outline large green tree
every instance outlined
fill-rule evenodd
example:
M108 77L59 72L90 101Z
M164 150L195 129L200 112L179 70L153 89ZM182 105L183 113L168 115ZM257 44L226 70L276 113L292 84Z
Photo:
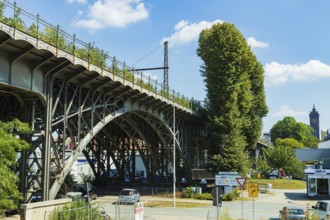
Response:
M295 149L303 147L302 143L292 138L287 138L283 139L279 138L276 141L275 145L264 150L266 158L265 160L260 156L257 162L257 170L261 172L262 174L266 175L275 170L279 170L281 167L287 174L291 174L294 178L302 178L304 174L304 163L299 160L295 155Z
M262 118L267 114L268 110L265 102L265 98L263 82L264 77L262 65L257 60L247 43L244 37L236 28L233 24L223 23L217 23L210 28L202 31L199 38L199 46L197 53L203 61L201 69L201 73L204 78L207 93L206 102L210 122L208 136L211 154L217 155L213 157L213 165L217 163L217 169L228 170L245 171L247 167L248 163L246 155L246 150L256 147L257 140L261 133L262 123Z
M308 125L301 122L297 122L293 117L285 117L284 119L279 121L272 127L270 131L271 141L275 144L277 139L280 138L284 139L287 138L292 138L302 143L304 147L315 148L317 147L318 140L317 139L313 134L313 128Z
M9 122L0 122L0 218L6 209L16 209L19 201L22 197L18 190L18 184L19 178L15 174L14 170L16 166L17 153L15 152L25 149L29 148L29 144L24 140L24 137L31 132L27 123L23 123L16 119Z

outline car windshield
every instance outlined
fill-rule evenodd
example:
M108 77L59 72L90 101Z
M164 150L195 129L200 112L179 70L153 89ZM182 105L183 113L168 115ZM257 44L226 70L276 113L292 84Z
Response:
M133 191L127 190L123 190L120 195L133 195Z
M304 211L301 209L289 209L289 214L292 215L304 215Z

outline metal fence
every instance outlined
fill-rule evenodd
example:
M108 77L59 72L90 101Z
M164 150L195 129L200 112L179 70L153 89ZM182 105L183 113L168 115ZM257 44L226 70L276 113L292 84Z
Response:
M105 212L103 207L95 205L88 205L86 206L68 209L58 210L49 211L45 213L45 220L110 220L110 218Z
M118 220L134 220L135 218L134 214L136 205L137 203L132 204L128 203L127 204L123 203L121 203L117 202L116 205L115 219Z
M173 188L155 188L151 187L149 188L145 188L141 187L140 189L138 186L137 190L140 194L142 196L162 196L167 197L173 194ZM184 188L176 188L176 192L183 192L184 190Z

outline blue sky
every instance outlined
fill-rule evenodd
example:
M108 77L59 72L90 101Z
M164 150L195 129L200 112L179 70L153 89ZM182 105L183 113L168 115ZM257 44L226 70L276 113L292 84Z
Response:
M327 93L330 88L330 30L329 26L330 16L330 1L324 0L313 1L307 0L202 0L70 0L17 0L17 4L25 10L35 15L39 14L42 19L54 25L60 24L60 28L86 42L94 42L95 46L109 52L109 54L135 68L163 67L163 48L162 43L164 39L169 40L169 82L170 88L186 96L201 100L205 98L205 87L199 71L202 62L196 54L198 36L201 30L209 27L216 22L226 22L235 24L245 37L265 69L265 89L269 111L268 115L264 120L263 132L268 132L271 127L285 116L293 116L298 121L309 123L309 115L314 103L320 114L320 129L325 130L330 128L330 103L327 98ZM159 71L147 72L161 82L163 79L163 72Z

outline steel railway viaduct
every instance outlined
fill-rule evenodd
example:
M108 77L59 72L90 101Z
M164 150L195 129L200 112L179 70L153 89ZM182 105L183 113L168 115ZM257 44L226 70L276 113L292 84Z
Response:
M140 155L146 168L148 181L152 183L157 175L163 182L166 175L171 175L173 160L173 141L175 135L176 160L177 168L176 177L192 175L190 170L201 165L202 161L200 157L202 151L199 140L202 136L202 122L195 114L191 104L184 106L180 101L175 99L175 93L170 96L162 94L161 88L149 87L150 79L143 79L142 74L133 71L133 80L128 80L125 76L125 65L123 65L121 75L114 68L109 70L96 65L62 49L58 46L47 42L38 36L34 36L16 27L0 22L0 120L4 121L16 118L29 123L35 135L31 139L31 148L18 153L20 184L20 190L25 196L25 202L30 202L32 194L36 188L41 189L43 200L47 200L55 198L64 180L72 168L79 155L83 153L88 161L96 179L106 182L111 180L109 173L113 166L118 172L114 175L122 180L129 178L132 183L135 179L135 156ZM31 173L32 166L38 168L37 173Z

